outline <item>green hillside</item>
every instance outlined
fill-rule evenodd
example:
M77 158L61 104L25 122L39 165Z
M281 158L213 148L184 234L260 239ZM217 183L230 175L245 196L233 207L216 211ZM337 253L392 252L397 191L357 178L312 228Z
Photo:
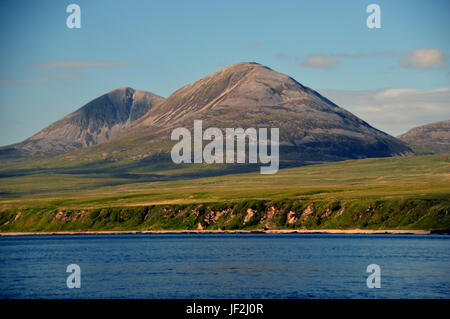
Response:
M450 207L450 169L449 154L354 160L283 169L273 175L262 175L258 173L244 173L198 178L191 177L200 175L216 175L220 172L221 166L195 165L178 167L168 164L155 163L144 166L131 162L125 163L106 163L75 169L26 168L17 164L15 169L7 168L0 170L0 198L1 206L0 231L14 231L156 229L194 229L201 227L206 229L315 228L363 228L380 229L384 228L423 229L450 227L448 212Z

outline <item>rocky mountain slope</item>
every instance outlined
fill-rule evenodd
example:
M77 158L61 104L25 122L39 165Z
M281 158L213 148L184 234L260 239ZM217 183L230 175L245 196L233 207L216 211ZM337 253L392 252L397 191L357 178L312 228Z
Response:
M224 128L275 127L280 128L280 159L288 161L321 161L371 157L381 157L412 154L411 149L401 141L374 128L349 112L339 107L315 91L302 85L290 77L256 63L239 63L222 69L176 91L163 102L155 106L121 135L108 143L90 150L88 155L91 159L94 152L102 154L102 158L118 159L125 158L140 159L160 153L170 152L170 132L177 127L185 127L192 130L194 120L203 120L203 128L212 127Z
M399 139L413 146L436 153L445 153L450 152L450 120L449 120L432 123L414 128L410 130L404 134L398 136Z
M112 91L97 98L88 103L76 111L55 122L21 143L0 148L1 153L13 152L50 155L65 152L102 143L121 133L134 122L149 111L151 108L164 100L162 97L149 92L137 90L128 87L124 87Z

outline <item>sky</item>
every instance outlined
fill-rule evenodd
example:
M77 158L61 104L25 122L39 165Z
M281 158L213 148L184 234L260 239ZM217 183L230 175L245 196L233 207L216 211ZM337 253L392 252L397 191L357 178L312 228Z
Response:
M419 125L450 118L450 21L447 16L450 11L450 1L416 1L412 0L368 1L282 1L247 0L207 1L80 0L8 1L0 0L0 7L0 67L0 146L20 142L55 121L76 110L91 100L116 88L127 86L148 91L166 97L179 88L223 67L240 62L254 61L291 76L299 82L319 92L377 128L395 136ZM381 28L369 29L366 24L367 6L372 3L378 4L381 10ZM68 29L66 8L71 2L81 7L81 28Z

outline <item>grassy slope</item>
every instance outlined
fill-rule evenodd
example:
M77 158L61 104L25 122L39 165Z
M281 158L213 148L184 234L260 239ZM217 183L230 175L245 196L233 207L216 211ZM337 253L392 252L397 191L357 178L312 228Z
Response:
M107 169L98 169L98 174L87 171L42 171L34 169L31 174L23 176L8 176L3 170L3 176L0 180L0 199L1 209L0 230L125 229L195 229L199 224L208 228L260 228L264 227L351 228L432 228L449 227L450 167L449 154L398 158L366 159L307 166L280 170L276 175L261 175L257 173L249 173L190 179L176 179L176 176L188 176L205 171L194 165L178 168L169 165L154 170L149 166L133 166L127 163L127 173L123 174L124 165L104 164L112 166ZM213 223L206 221L208 214L226 211ZM63 222L54 218L59 210L67 215ZM257 213L244 223L249 207ZM290 210L294 216L295 223L287 222ZM12 222L20 209L22 216L16 223ZM208 166L206 172L221 169ZM80 215L83 210L87 212L81 219Z

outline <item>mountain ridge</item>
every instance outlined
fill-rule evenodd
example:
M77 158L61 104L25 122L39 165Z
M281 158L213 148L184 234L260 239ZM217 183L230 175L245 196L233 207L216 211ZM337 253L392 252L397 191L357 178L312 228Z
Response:
M414 154L404 143L389 135L374 128L348 111L338 106L315 91L301 84L289 76L275 71L265 66L252 62L242 62L224 68L206 76L177 90L134 123L120 136L108 142L108 149L115 148L111 145L115 142L123 149L113 154L106 152L104 158L119 159L128 156L141 159L162 152L168 152L170 132L174 127L185 127L192 130L193 121L201 119L204 123L204 127L217 127L223 129L227 127L280 127L280 145L285 148L284 155L285 159L318 160L339 160L355 158L392 156ZM130 147L118 140L132 139L133 136L141 136L139 145L143 151L139 152L135 147Z
M171 131L178 126L192 129L194 120L203 120L203 127L231 128L263 128L276 127L280 129L280 160L293 165L302 165L307 162L332 161L361 158L412 155L412 150L403 142L373 127L312 89L301 84L291 77L254 62L242 62L228 66L180 88L165 99L148 92L135 90L126 87L112 91L92 101L75 112L56 122L18 145L24 150L35 151L44 151L57 150L52 154L61 154L72 161L141 160L158 157L162 154L166 159L174 142L170 140ZM56 129L56 138L48 137L46 132ZM140 115L130 120L132 114ZM91 106L97 112L90 113ZM73 129L73 121L79 129ZM65 133L68 124L70 134ZM60 136L68 136L65 142ZM121 107L111 108L115 103ZM85 128L81 134L79 127ZM133 114L132 110L140 109ZM104 116L110 120L105 122ZM134 99L135 95L141 98ZM108 115L111 111L114 116Z
M427 151L431 151L435 153L445 153L450 152L450 119L448 120L440 121L431 123L416 127L411 129L407 132L398 136L399 139L409 144L423 149Z
M135 90L129 87L122 87L111 91L89 102L77 110L65 116L61 119L51 124L22 142L0 148L4 152L18 152L51 155L59 154L86 147L106 142L111 138L119 134L148 111L151 107L161 102L163 98L155 94L145 91L139 90Z

